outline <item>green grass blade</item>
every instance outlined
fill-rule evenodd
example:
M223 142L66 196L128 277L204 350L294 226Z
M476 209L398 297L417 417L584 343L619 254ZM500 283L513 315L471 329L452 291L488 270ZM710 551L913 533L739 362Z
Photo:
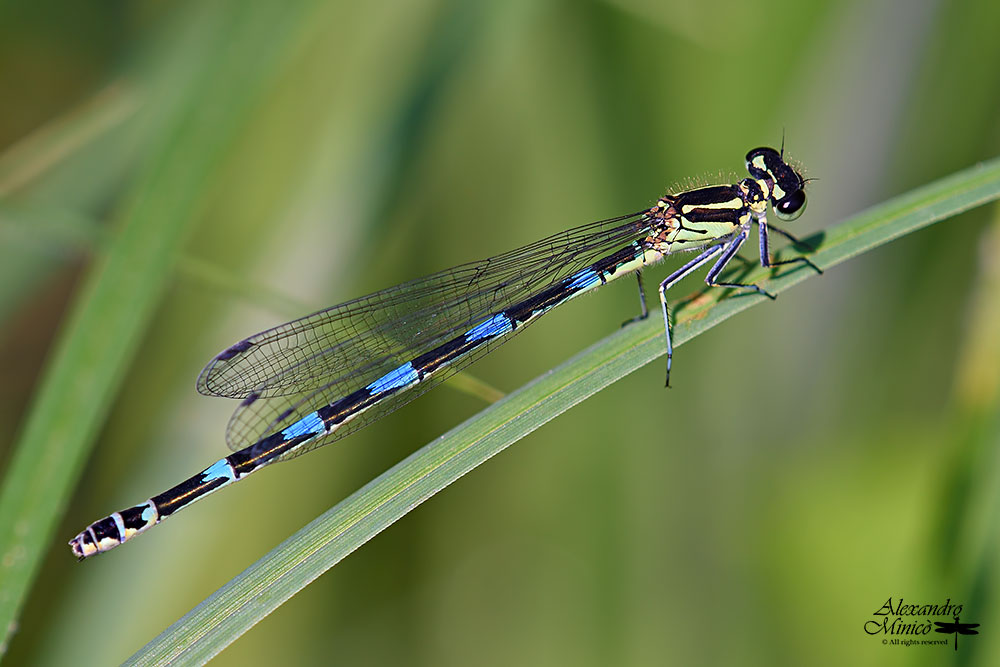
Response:
M135 92L122 82L114 82L63 117L49 123L4 151L0 156L0 198L6 197L29 186L55 167L65 162L68 156L83 150L90 144L95 143L111 132L116 131L137 113L139 102Z
M0 153L0 302L0 322L5 322L33 292L33 287L59 269L60 260L45 248L38 250L38 244L44 243L31 228L18 225L19 217L16 210L10 210L12 202L43 201L48 197L60 202L50 213L60 229L76 237L88 230L97 233L103 231L97 218L77 215L77 211L101 207L94 202L107 201L121 181L125 163L130 159L130 144L137 143L133 127L139 105L138 95L126 85L118 83L109 86L78 107L55 119ZM93 164L100 164L102 169L94 169ZM116 142L117 136L125 137Z
M665 353L661 320L652 316L647 321L620 330L508 396L408 457L296 533L167 629L132 657L131 664L198 663L208 660L310 582L428 498L502 450L606 386ZM1000 197L1000 159L993 160L902 195L853 217L809 239L818 250L810 257L822 268L830 268L870 249ZM756 295L733 297L724 290L708 290L705 294L678 306L675 344L681 344L766 298ZM816 274L806 267L793 267L766 281L762 268L747 273L746 279L761 281L772 293L779 293Z

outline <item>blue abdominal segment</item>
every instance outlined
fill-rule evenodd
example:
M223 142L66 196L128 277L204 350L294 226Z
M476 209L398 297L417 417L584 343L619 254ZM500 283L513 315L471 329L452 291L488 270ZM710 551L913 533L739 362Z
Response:
M412 363L408 362L384 375L366 387L372 395L384 393L392 390L401 388L418 381L418 376L414 368Z
M300 436L310 435L317 435L325 431L325 426L323 421L316 412L312 412L286 428L281 433L287 441Z
M493 338L508 333L513 330L513 326L509 318L503 313L498 313L474 327L465 334L465 341L472 342L486 338Z

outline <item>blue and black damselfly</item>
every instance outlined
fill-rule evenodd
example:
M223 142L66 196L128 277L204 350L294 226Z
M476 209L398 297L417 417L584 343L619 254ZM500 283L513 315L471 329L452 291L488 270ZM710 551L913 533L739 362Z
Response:
M662 197L651 208L572 229L483 261L466 264L347 302L251 336L218 354L201 373L197 386L200 393L242 400L227 428L227 443L235 452L161 494L95 522L68 543L80 560L121 544L206 495L276 461L289 459L338 439L394 411L507 340L550 309L630 272L638 275L643 318L648 316L640 271L674 253L695 251L699 253L660 283L659 294L666 338L668 387L673 352L666 290L702 266L712 263L704 281L709 285L749 290L774 298L758 285L719 281L720 275L758 224L760 263L765 267L801 263L820 270L804 256L778 262L770 260L766 212L769 201L779 219L795 220L805 208L805 178L773 148L758 148L746 154L748 177L738 183L705 187Z

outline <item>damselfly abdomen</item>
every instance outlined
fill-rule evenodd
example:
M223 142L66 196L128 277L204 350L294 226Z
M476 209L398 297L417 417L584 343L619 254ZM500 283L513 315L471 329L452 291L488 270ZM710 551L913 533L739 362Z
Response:
M760 263L765 267L799 262L820 270L804 257L775 263L770 260L766 212L769 201L780 219L793 220L805 209L805 180L776 149L757 148L746 155L748 177L737 183L700 188L662 197L649 209L575 228L492 258L460 266L350 301L256 334L222 351L205 367L198 380L199 392L241 400L227 428L227 443L235 452L162 494L93 523L68 543L80 560L121 544L195 501L276 461L285 460L334 441L392 412L510 338L550 309L630 272L638 275L644 318L647 314L641 280L641 269L674 253L692 251L699 253L660 283L659 294L666 338L668 386L673 353L666 290L699 267L711 263L705 281L710 286L727 286L770 295L758 285L719 281L720 275L750 235L753 222L758 224Z

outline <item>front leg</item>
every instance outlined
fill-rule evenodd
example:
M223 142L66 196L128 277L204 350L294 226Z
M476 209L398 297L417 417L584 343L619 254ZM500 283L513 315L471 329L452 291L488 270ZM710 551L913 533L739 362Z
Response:
M766 268L799 263L804 263L820 274L823 274L822 270L806 257L802 256L787 260L773 262L770 257L769 247L768 228L772 229L783 235L795 244L806 245L787 232L776 227L771 226L767 223L766 215L761 215L757 220L758 228L760 260L761 265Z

